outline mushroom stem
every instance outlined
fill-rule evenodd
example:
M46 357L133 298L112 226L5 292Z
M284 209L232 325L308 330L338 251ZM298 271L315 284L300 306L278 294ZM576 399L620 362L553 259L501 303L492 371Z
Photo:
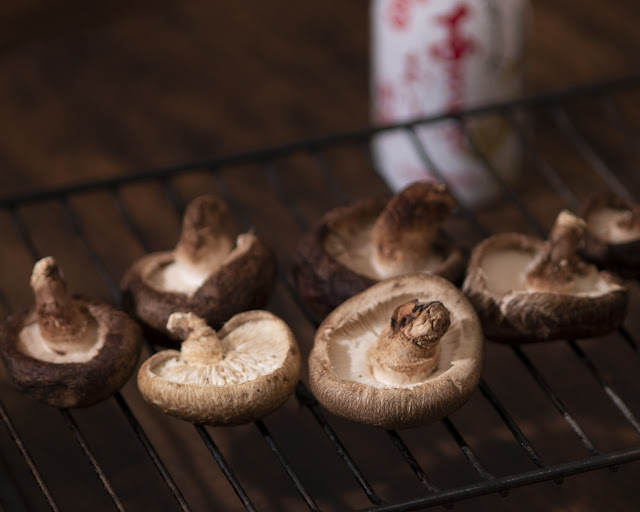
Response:
M197 278L206 278L210 273L218 268L234 247L235 237L230 214L225 203L216 197L208 195L198 197L189 203L184 215L181 234L175 250L176 261L184 267Z
M372 264L383 276L419 270L415 267L424 261L424 257L432 252L432 246L441 223L455 205L455 201L444 186L430 181L413 183L392 198L376 220L371 236L374 250L372 257Z
M192 313L185 313L177 312L170 315L167 324L167 330L173 334L184 340L181 345L181 357L186 363L197 365L209 365L214 364L222 359L224 355L224 350L220 340L215 330L208 325L205 320Z
M584 236L586 228L586 224L584 220L565 210L560 212L551 231L546 244L546 249L528 271L526 275L527 284L533 289L543 291L548 289L557 290L573 281L576 274L580 271L581 261L577 253Z
M96 343L97 322L90 312L69 294L59 268L54 258L47 257L38 261L33 268L30 282L35 296L35 307L40 333L45 344L52 350L60 354L86 351Z
M379 336L377 344L371 349L369 356L374 377L383 383L393 386L406 386L424 381L436 369L440 350L440 340L450 327L451 321L449 310L439 301L427 303L414 299L397 307L391 318L390 325L385 328Z

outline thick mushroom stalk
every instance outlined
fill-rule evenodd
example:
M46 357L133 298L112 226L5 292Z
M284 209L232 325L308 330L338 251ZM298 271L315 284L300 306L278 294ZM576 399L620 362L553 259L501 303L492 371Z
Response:
M199 285L214 271L219 268L232 250L235 243L235 236L232 219L225 203L216 197L208 195L204 195L196 198L189 204L184 214L181 234L175 252L176 261L181 269L184 279L193 281Z
M47 256L36 263L32 272L30 283L34 293L37 319L40 333L44 342L48 348L57 353L62 354L88 351L97 341L97 321L82 304L74 299L68 292L60 271L55 259Z
M400 305L394 311L390 323L381 333L376 344L369 354L373 376L384 384L395 387L408 386L422 382L428 378L436 368L440 352L440 340L450 327L451 322L449 310L439 301L424 303L416 299Z
M215 330L206 324L205 320L192 313L184 313L179 312L171 314L167 323L167 330L184 340L181 346L181 358L186 362L193 365L203 366L215 364L223 358L224 352L221 342Z
M425 258L433 252L432 246L442 222L455 205L455 201L444 186L433 182L418 182L406 188L392 198L376 220L371 236L373 245L372 264L383 278L419 270L424 264Z
M562 211L558 216L546 243L546 248L525 275L529 290L547 292L570 291L576 276L581 274L584 264L577 254L585 233L586 225L584 220L567 211Z

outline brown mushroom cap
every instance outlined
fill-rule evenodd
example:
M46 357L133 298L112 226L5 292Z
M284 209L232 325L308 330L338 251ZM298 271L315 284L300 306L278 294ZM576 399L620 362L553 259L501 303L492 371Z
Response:
M476 312L461 292L447 280L437 275L419 273L408 274L380 282L343 303L327 316L318 329L309 359L310 387L320 403L334 414L355 421L389 429L416 426L443 418L464 404L475 390L480 378L483 355L483 336Z
M477 310L486 336L496 341L516 343L558 339L591 337L605 334L620 326L626 313L629 291L610 273L601 271L579 259L575 254L584 230L584 222L567 213L561 213L548 241L517 233L506 233L494 235L479 243L472 252L465 281L462 289Z
M440 228L441 223L456 204L444 186L429 181L413 183L392 198L366 199L328 211L312 229L301 238L294 259L294 271L297 287L302 298L317 314L324 316L347 299L379 281L407 273L426 272L437 274L455 282L461 279L466 265L466 255Z
M98 301L67 293L66 287L53 258L46 258L35 264L32 283L36 297L36 305L9 317L0 328L0 353L9 377L16 387L33 398L56 407L87 407L108 398L122 387L133 371L140 353L142 338L140 329L136 323L124 313Z
M578 213L588 223L584 239L584 246L581 251L582 257L604 269L609 270L625 278L640 278L640 206L612 195L595 195L584 201Z
M261 307L266 304L275 278L275 259L268 247L253 233L244 233L233 239L230 216L226 207L220 199L210 196L200 196L190 203L185 213L180 240L174 250L149 254L137 261L125 274L121 282L124 307L138 318L147 329L147 335L160 344L178 345L176 338L167 331L166 326L170 314L176 311L192 312L205 319L216 329L236 313Z
M268 312L256 310L241 313L231 318L217 333L201 319L192 314L175 313L170 318L168 327L185 339L180 350L165 350L157 353L143 363L138 374L138 387L145 400L163 412L189 422L210 425L229 425L245 423L259 419L281 406L293 391L299 379L300 367L300 355L294 335L284 321Z

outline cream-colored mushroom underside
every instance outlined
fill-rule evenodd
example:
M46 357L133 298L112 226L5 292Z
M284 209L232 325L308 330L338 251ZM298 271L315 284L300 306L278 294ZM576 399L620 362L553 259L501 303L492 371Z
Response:
M631 214L630 210L625 210L609 208L604 208L594 212L588 218L588 229L593 236L605 242L614 243L625 243L640 239L640 229L626 229L617 224L629 218Z
M62 353L51 348L51 347L42 336L40 329L34 314L25 324L19 334L18 339L17 349L24 354L42 361L59 364L68 363L84 363L94 358L103 347L106 335L102 326L90 329L87 334L85 340L79 340L79 345L82 346L89 343L91 339L96 339L89 350L78 351Z
M398 384L391 386L380 381L374 377L368 356L369 352L376 343L381 332L389 323L395 306L416 298L422 301L429 302L434 298L417 297L413 295L395 297L394 306L382 303L375 304L371 308L351 318L343 325L332 332L327 349L328 357L333 371L338 378L349 381L353 381L377 388L410 388L421 385L443 373L451 367L453 356L463 333L462 324L450 307L451 321L451 327L440 340L440 356L434 372L426 379L415 383L404 385Z
M191 296L195 293L213 273L246 250L246 243L242 244L237 243L236 245L226 257L218 261L212 261L210 266L203 270L203 265L196 266L176 260L172 260L167 264L154 269L147 277L149 283L155 288L159 290L176 293L180 293Z
M535 261L537 254L533 252L529 252L512 249L507 249L487 253L480 263L479 270L484 274L486 286L490 292L503 293L522 291L530 291L525 279L526 273ZM579 295L596 296L608 293L613 288L598 273L594 266L592 271L582 276L578 276L574 279L572 289L564 292Z
M257 320L248 322L240 325L220 339L225 354L221 360L207 364L190 364L179 357L172 358L166 361L164 365L155 367L150 370L158 376L173 382L221 386L239 384L252 381L261 376L272 373L282 366L289 350L288 334L286 330L280 323L267 320Z
M325 240L325 250L343 266L355 272L371 279L378 280L394 277L407 271L389 272L389 268L381 269L376 267L374 256L374 247L371 241L371 235L374 225L374 221L357 231L338 228L328 234ZM411 270L415 272L427 272L435 270L443 263L443 257L433 254L424 258L419 267Z

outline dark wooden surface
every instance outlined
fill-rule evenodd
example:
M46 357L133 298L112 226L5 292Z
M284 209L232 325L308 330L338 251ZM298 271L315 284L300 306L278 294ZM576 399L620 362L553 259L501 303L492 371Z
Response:
M234 152L306 136L363 126L368 123L368 2L361 0L298 3L288 0L242 2L242 8L231 2L115 1L97 9L90 4L69 0L55 3L33 0L26 2L3 2L0 12L0 190L5 193L170 164L209 154ZM552 90L638 70L640 5L633 0L591 1L570 0L538 0L534 3L534 25L528 70L530 92Z
M369 121L368 76L368 2L361 0L300 3L289 0L230 2L115 1L98 7L72 0L5 2L0 7L0 195L4 196L168 165L366 126ZM635 0L534 0L534 22L528 69L530 95L640 72L640 4ZM31 403L1 380L0 396L63 510L109 510L112 505L57 411ZM305 154L284 160L280 172L303 221L299 223L281 203L262 191L270 188L264 170L250 165L224 175L233 196L250 216L249 222L275 247L282 268L286 270L302 228L336 203ZM73 414L117 491L130 510L176 510L175 503L113 401ZM239 501L191 426L159 416L142 401L132 379L122 392L194 510L241 510ZM292 401L266 422L317 503L325 510L361 509L371 506L309 413ZM490 344L484 376L547 462L554 463L586 457L588 453L511 351ZM562 486L550 482L512 491L506 499L493 495L456 504L455 510L535 510L580 511L635 510L640 499L637 483L640 470L635 462L616 471L603 470L567 479ZM638 445L637 434L620 416L584 366L565 344L530 348L526 351L602 451ZM259 509L300 511L305 506L254 425L215 430L214 437ZM40 253L58 256L72 288L113 301L107 278L101 277L58 203L42 203L20 210ZM330 421L376 489L391 502L424 493L384 433L331 417ZM111 279L116 280L146 248L126 229L108 194L94 193L72 199L72 206ZM453 419L488 470L500 476L533 468L497 415L478 393ZM443 488L478 480L443 425L437 424L401 434L430 477ZM156 182L124 188L123 199L152 250L166 249L176 241L180 221ZM31 299L27 284L33 257L17 235L8 213L0 214L2 272L0 286L10 309L26 306ZM615 357L602 342L582 345L634 411L640 411L637 377L638 356L614 341ZM16 500L30 510L48 510L8 433L0 426L0 480L18 488ZM353 198L385 191L360 153L338 148L326 155L335 178ZM603 185L568 153L562 138L542 130L535 142L581 197ZM269 306L291 324L306 356L314 331L280 283ZM563 202L535 180L522 191L528 207L547 228ZM492 230L532 230L515 209L498 206L479 215ZM217 187L209 176L182 176L172 183L182 201ZM638 154L627 148L611 155L640 194ZM624 98L625 111L636 131L640 128L640 111L637 94ZM617 137L590 121L590 133L617 148ZM452 224L471 246L480 236L455 220ZM631 314L627 325L634 333L640 332L637 318ZM632 307L639 306L636 285Z

